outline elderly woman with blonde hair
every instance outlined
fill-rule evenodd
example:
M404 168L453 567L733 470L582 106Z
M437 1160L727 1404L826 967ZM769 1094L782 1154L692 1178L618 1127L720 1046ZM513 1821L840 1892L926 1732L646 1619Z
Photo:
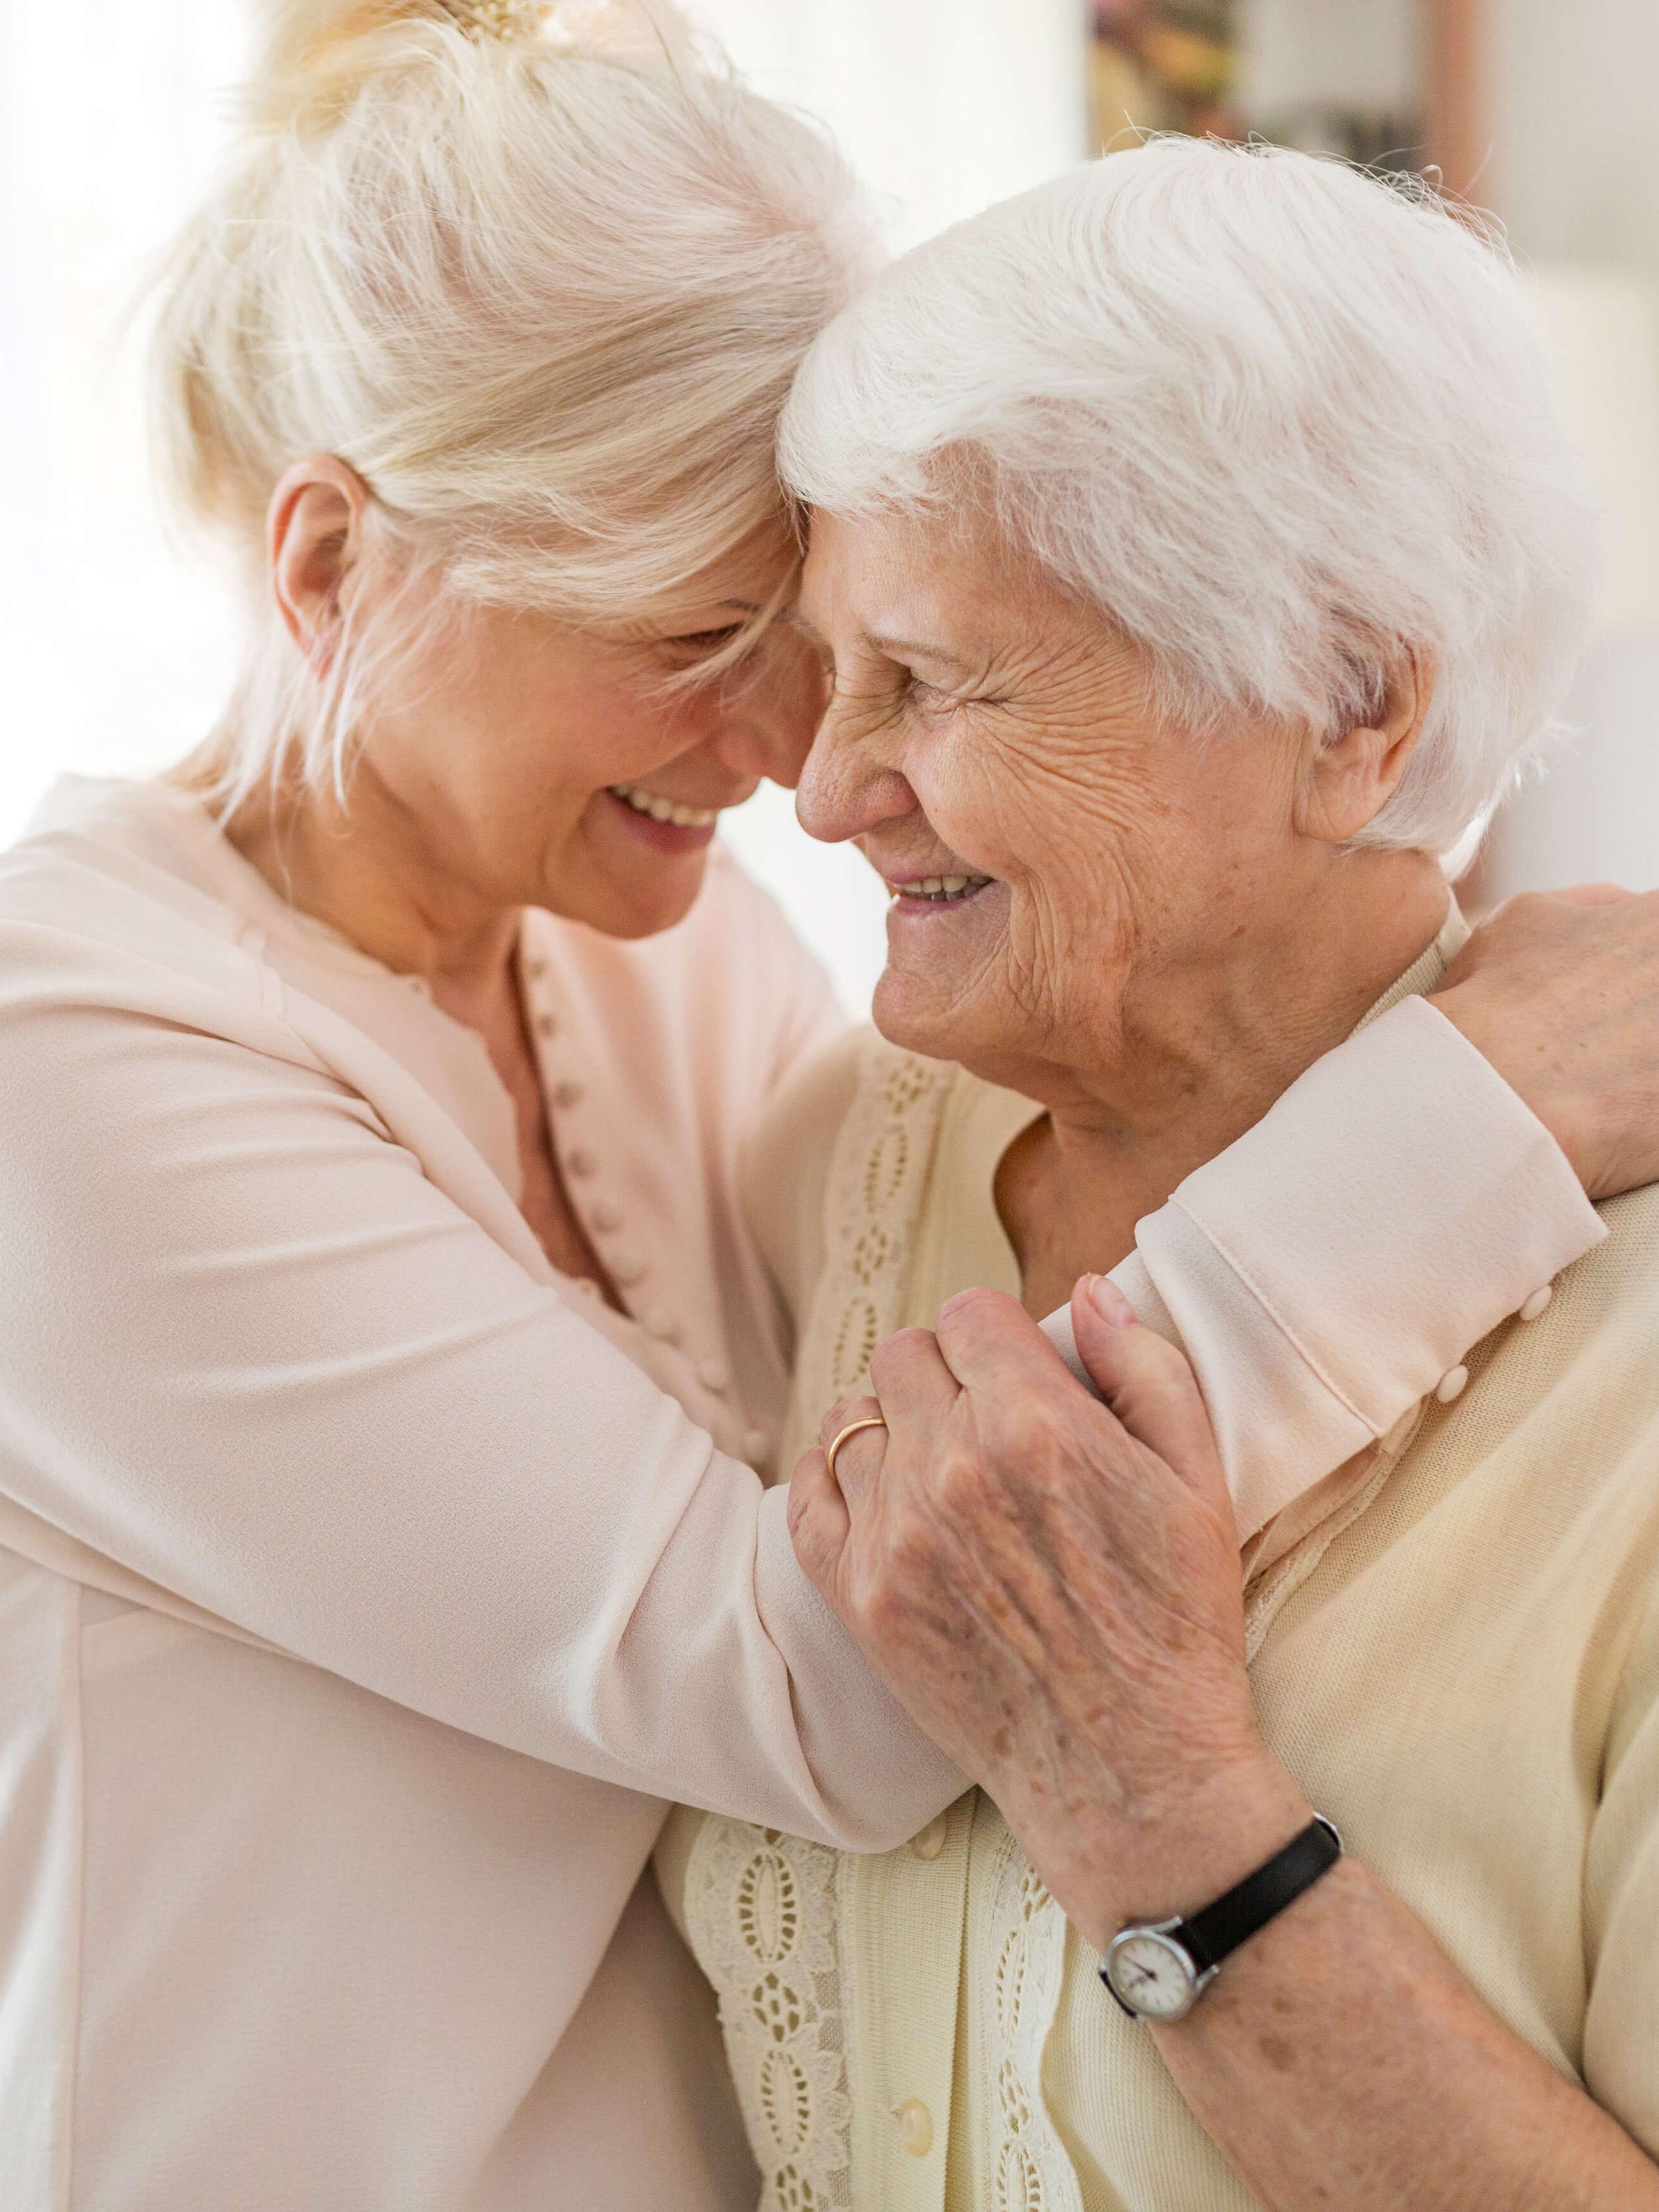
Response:
M775 422L803 356L852 291L866 253L856 195L823 138L693 53L544 38L537 7L332 0L287 8L235 160L164 277L156 349L162 453L171 488L246 583L245 672L221 725L167 778L59 788L0 880L0 2199L9 2212L502 2212L742 2205L754 2192L707 1996L650 1884L647 1861L672 1797L842 1847L886 1850L940 1816L963 1778L897 1706L796 1563L771 1465L787 1375L787 1330L738 1201L739 1166L759 1115L836 1020L822 975L712 839L720 811L800 767L823 696L812 656L787 622L799 557L774 459ZM1328 1063L1336 1118L1354 1098L1392 1138L1359 1175L1259 1132L1215 1172L1237 1199L1229 1262L1189 1224L1137 1284L1180 1313L1229 1433L1311 1477L1597 1233L1571 1166L1515 1090L1449 1027L1382 1071ZM1528 964L1498 945L1455 1012L1596 1181L1642 1116L1620 1097L1635 1060L1618 1023L1514 991ZM1268 1315L1257 1287L1290 1187L1350 1264L1340 1297L1311 1275ZM1389 1200L1431 1224L1410 1250L1370 1229ZM1597 936L1603 952L1649 941L1622 908ZM1365 1373L1342 1378L1364 1317Z
M678 1826L663 1864L713 1980L772 2208L820 2203L994 2212L1205 2212L1659 2207L1659 1199L1651 1187L1603 1206L1595 1249L1502 1317L1429 1389L1388 1397L1371 1436L1311 1486L1261 1407L1253 1458L1169 1342L1172 1314L1092 1273L1200 1228L1237 1256L1217 1155L1277 1130L1317 1178L1337 1152L1364 1175L1376 1138L1361 1096L1336 1105L1332 1048L1377 1070L1443 1024L1429 1005L1467 936L1438 862L1548 728L1586 627L1589 527L1516 282L1502 255L1428 198L1306 157L1170 141L1114 157L979 216L908 255L842 314L807 356L781 428L784 473L811 518L800 610L834 682L798 802L817 835L854 839L894 894L876 1024L793 1077L753 1154L757 1218L802 1325L789 1434L798 1553L905 1705L981 1785L898 1852L857 1859L718 1819ZM1350 1263L1291 1190L1261 1294L1323 1285L1335 1344ZM1033 1324L1076 1283L1070 1354L1109 1402L1086 1395ZM1422 1233L1403 1193L1377 1242Z

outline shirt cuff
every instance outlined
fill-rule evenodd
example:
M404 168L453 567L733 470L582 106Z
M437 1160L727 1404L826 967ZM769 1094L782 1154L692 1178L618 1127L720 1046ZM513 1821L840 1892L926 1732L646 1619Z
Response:
M1465 1352L1607 1234L1555 1140L1481 1054L1423 997L1407 999L1315 1064L1243 1138L1182 1182L1167 1206L1138 1224L1137 1252L1112 1273L1144 1320L1186 1351L1206 1398L1244 1540L1294 1498L1389 1430L1461 1361ZM1077 1372L1066 1319L1051 1334Z

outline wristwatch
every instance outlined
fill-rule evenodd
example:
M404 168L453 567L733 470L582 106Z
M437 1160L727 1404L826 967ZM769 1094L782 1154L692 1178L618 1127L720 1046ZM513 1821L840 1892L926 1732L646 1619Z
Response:
M1125 1927L1112 1939L1100 1968L1101 1978L1115 2002L1133 2018L1157 2023L1174 2022L1188 2014L1226 1958L1325 1875L1342 1856L1342 1841L1334 1826L1321 1814L1266 1863L1212 1903L1192 1916Z

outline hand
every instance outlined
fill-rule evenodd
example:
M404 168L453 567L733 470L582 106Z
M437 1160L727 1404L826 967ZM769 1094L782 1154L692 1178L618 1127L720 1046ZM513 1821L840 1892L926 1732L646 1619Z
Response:
M992 1796L1067 1915L1099 1946L1127 1918L1194 1910L1231 1885L1305 1826L1310 1809L1258 1735L1245 1664L1239 1549L1231 1507L1203 1401L1182 1354L1139 1324L1115 1285L1096 1277L1079 1285L1072 1304L1079 1348L1106 1402L1088 1395L1016 1302L990 1291L967 1291L940 1310L936 1333L908 1330L880 1346L871 1364L876 1399L845 1401L825 1419L825 1443L861 1413L879 1411L888 1427L848 1439L832 1479L823 1449L804 1455L791 1485L790 1523L802 1565L918 1723Z
M1486 1056L1560 1144L1593 1200L1659 1179L1659 892L1638 896L1604 884L1555 893L1525 895L1509 901L1477 930L1430 1001Z

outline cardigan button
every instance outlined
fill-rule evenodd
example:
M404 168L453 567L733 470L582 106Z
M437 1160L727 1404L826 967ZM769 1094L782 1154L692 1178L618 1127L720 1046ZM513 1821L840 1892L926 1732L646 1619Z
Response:
M620 1208L610 1200L599 1199L591 1206L589 1218L593 1229L600 1234L611 1234L621 1228L623 1218Z
M671 1344L678 1342L682 1332L679 1319L668 1309L661 1305L648 1309L642 1317L641 1324L647 1334L656 1340Z
M947 1821L943 1814L932 1820L913 1838L910 1846L913 1856L925 1862L937 1860L944 1849L947 1831Z
M1523 1322L1530 1322L1539 1318L1550 1304L1553 1296L1553 1285L1547 1284L1531 1293L1519 1309L1519 1318Z
M920 2159L927 2155L933 2143L933 2125L932 2117L926 2105L918 2100L909 2099L899 2107L896 2114L900 2142L905 2153Z
M610 1272L614 1281L622 1287L630 1287L642 1279L647 1270L647 1263L637 1251L630 1248L623 1248L613 1255L610 1263Z
M543 1012L537 1017L536 1026L540 1035L545 1038L550 1038L557 1033L558 1024L556 1016L551 1012Z
M771 1438L768 1430L756 1426L746 1432L744 1441L744 1457L750 1462L757 1465L767 1458L771 1448Z
M580 1104L585 1094L582 1085L572 1079L565 1079L556 1084L552 1093L555 1106L562 1109L568 1110Z
M696 1380L706 1390L717 1395L725 1394L730 1388L732 1377L728 1367L716 1358L700 1361L696 1370Z
M1436 1388L1435 1396L1441 1404L1450 1404L1462 1395L1470 1379L1467 1365L1458 1364L1450 1369L1443 1376Z
M566 1155L564 1164L568 1173L574 1177L586 1180L596 1172L599 1163L593 1153L583 1147L574 1147Z

